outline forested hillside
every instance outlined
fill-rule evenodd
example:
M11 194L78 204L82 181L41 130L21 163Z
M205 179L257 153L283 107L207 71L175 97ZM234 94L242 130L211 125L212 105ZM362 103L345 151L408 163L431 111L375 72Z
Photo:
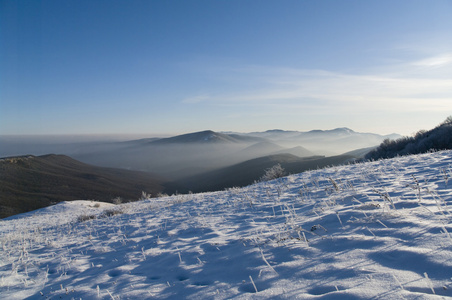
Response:
M428 131L422 130L418 131L413 137L404 137L394 140L387 139L382 142L379 147L370 152L366 155L366 159L374 159L389 158L411 154L416 154L425 153L432 150L439 150L452 149L452 116L450 116L442 123L433 129Z

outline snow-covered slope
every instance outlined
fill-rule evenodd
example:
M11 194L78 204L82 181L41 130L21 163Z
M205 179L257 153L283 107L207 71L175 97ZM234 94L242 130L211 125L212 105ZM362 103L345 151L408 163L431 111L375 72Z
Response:
M452 229L450 208L452 204L452 150L434 153L312 171L242 188L212 193L173 196L107 207L88 201L67 202L46 209L0 221L0 294L2 299L277 299L439 299L452 297Z

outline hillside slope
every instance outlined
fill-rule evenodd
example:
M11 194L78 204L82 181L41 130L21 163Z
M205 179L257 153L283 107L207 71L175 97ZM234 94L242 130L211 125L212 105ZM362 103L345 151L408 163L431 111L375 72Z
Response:
M44 207L56 202L81 199L94 199L100 201L112 202L113 198L120 197L124 200L131 200L135 201L140 198L142 191L155 195L163 189L161 185L163 180L147 173L91 166L62 155L45 155L43 156L27 156L6 158L0 159L0 218Z
M189 177L173 182L165 184L165 191L171 194L177 191L185 193L190 191L193 192L216 191L234 187L242 187L253 183L261 178L264 174L266 170L272 167L276 164L280 164L285 170L287 174L293 174L328 166L342 164L355 157L348 155L344 155L329 157L315 156L302 158L291 154L283 153L281 154L270 155L253 159L231 166Z
M394 140L388 139L384 141L377 147L366 155L366 159L376 159L396 157L396 156L414 154L425 153L432 150L439 150L452 149L452 116L431 130L421 130L412 137L403 137Z
M0 221L0 293L4 299L303 299L444 299L452 297L452 217L450 208L452 204L452 150L434 153L311 171L249 186L220 192L176 196L141 201L103 208L90 201L64 202L51 207Z

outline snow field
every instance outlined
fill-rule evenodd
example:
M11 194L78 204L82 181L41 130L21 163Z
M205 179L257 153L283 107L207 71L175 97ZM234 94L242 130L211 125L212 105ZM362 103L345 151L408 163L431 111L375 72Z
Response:
M5 299L260 299L440 299L452 297L452 228L450 207L452 203L452 150L317 170L256 184L243 188L234 188L220 192L171 196L117 205L86 201L67 202L0 221L0 296Z

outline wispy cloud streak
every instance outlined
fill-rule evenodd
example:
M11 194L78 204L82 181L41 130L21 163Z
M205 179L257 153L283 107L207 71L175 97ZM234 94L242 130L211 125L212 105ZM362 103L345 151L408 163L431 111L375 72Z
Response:
M391 111L403 110L408 111L431 111L452 110L452 77L445 76L448 65L452 63L452 54L447 53L400 65L387 67L377 72L370 71L365 74L350 74L320 70L311 70L249 66L231 69L229 73L229 77L222 75L225 85L231 85L228 93L217 93L213 90L210 96L201 95L185 99L183 103L200 103L212 105L231 106L278 106L282 109L286 108L327 109L335 108L340 109ZM244 87L236 88L234 82L239 80L252 83L249 88ZM438 72L421 72L419 67L430 67L438 68Z
M436 56L427 58L415 62L412 64L416 66L435 67L441 67L446 66L452 64L452 53L447 53Z

